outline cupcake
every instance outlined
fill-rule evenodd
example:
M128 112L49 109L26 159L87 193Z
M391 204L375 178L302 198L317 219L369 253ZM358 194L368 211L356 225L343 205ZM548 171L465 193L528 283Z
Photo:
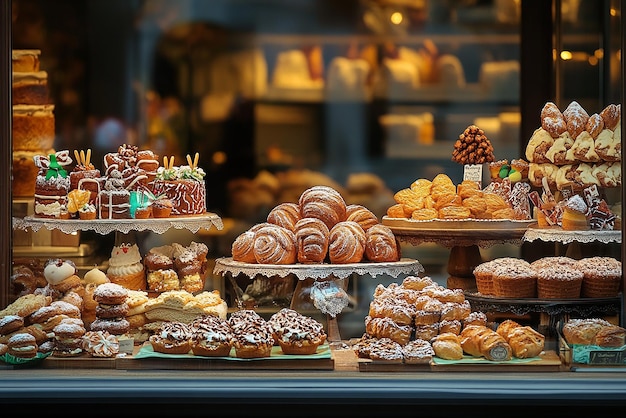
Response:
M253 310L240 310L232 314L228 321L232 328L235 339L234 344L236 357L243 358L256 358L269 357L275 341L273 337L273 330L269 323L257 313Z
M169 199L163 198L159 198L154 200L152 204L152 213L154 218L166 218L170 216L172 212L173 206L173 202Z
M168 354L188 354L191 348L190 342L192 334L189 326L184 323L176 321L164 322L159 329L154 335L150 336L149 341L154 351L156 352Z
M78 209L79 218L83 220L91 220L96 219L96 208L93 204L87 203L86 203Z
M319 346L325 342L327 337L322 324L310 317L303 315L296 311L288 308L284 308L272 315L268 321L272 329L274 339L278 342L284 354L294 354L307 355L314 354Z
M537 272L537 294L540 299L575 299L580 297L582 284L584 277L584 273L575 266L570 267L554 265L550 267L545 267Z
M228 357L234 342L234 335L231 326L227 320L216 316L208 315L199 317L190 324L192 333L190 343L192 352L196 355L214 357Z

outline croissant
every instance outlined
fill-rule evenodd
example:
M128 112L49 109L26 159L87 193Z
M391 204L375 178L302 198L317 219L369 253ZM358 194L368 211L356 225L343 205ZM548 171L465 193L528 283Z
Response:
M454 360L459 360L463 358L463 350L460 341L459 336L453 333L447 332L439 334L431 340L431 344L436 356L443 359Z
M335 225L340 222L345 221L346 217L346 202L338 191L328 186L323 186L314 186L306 190L300 195L298 203L301 217L314 217L323 221L330 230Z
M296 242L294 233L288 229L277 225L270 224L260 228L255 232L254 243L254 253L256 261L261 264L292 264L296 262L297 256Z
M254 242L255 232L248 230L240 234L233 242L231 247L232 257L234 261L249 263L256 263L256 259L254 253Z
M382 224L377 224L370 227L365 233L366 237L365 246L365 255L368 260L374 262L394 262L400 260L400 248L394 234L390 228Z
M365 328L367 334L378 338L388 338L402 345L406 345L410 339L412 331L412 327L409 325L400 325L396 323L390 318L385 317L379 318L373 318L368 315L365 319Z
M302 218L296 222L294 230L297 250L297 260L301 263L322 263L326 257L328 250L330 233L325 223L319 219L315 218Z
M365 207L361 205L355 204L346 206L346 220L350 220L359 223L365 232L371 227L379 223L378 219L375 214Z
M296 222L300 219L300 210L298 205L294 203L282 203L274 207L269 213L267 217L267 222L284 227L292 231L295 231L295 226Z
M362 260L365 253L366 235L360 225L353 221L344 221L338 223L330 230L329 243L329 247L328 251L331 263L337 264L358 263Z

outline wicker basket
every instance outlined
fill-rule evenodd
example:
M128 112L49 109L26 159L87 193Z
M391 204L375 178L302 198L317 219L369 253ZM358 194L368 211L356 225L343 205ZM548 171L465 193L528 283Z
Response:
M541 299L575 299L580 297L583 280L583 275L582 271L572 268L567 268L561 266L558 268L551 268L540 271L537 277L537 296Z
M475 278L477 291L483 295L495 295L493 285L492 277L494 269L491 262L485 262L475 267L473 273Z
M599 256L579 260L579 266L584 275L581 291L581 296L588 298L602 298L617 297L619 293L622 281L622 266L620 261L611 257L603 257Z
M615 276L600 276L596 275L590 276L585 275L583 279L581 290L581 296L587 298L605 298L616 297L618 296L622 279L621 275Z
M492 278L493 282L494 293L497 297L510 298L532 298L536 297L537 289L537 277L531 269L524 272L518 271L512 271L510 270L506 272L496 272Z

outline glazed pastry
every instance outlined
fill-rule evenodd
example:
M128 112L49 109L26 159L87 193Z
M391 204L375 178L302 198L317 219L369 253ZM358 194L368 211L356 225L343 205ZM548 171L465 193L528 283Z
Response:
M489 360L496 361L504 361L512 359L512 350L510 346L502 336L490 328L478 325L471 325L464 328L460 335L461 345L465 353L477 357L482 356Z
M377 317L381 318L386 317L391 319L398 324L403 325L410 325L414 322L417 311L416 306L403 299L397 298L375 298L370 302L368 315L371 317Z
M436 209L432 208L425 208L414 211L411 216L411 219L420 220L424 220L422 221L436 219L438 215L438 211Z
M346 220L346 202L338 191L328 186L314 186L304 191L300 196L298 204L300 208L301 217L315 217L323 221L330 230L338 223Z
M240 358L258 358L269 357L273 346L275 342L272 328L266 320L253 310L241 310L232 313L228 320L234 335L234 346L236 356Z
M365 253L367 260L374 262L394 262L400 260L400 247L396 238L392 230L388 227L382 224L377 224L366 230Z
M194 355L198 355L212 357L220 356L224 357L229 355L234 342L234 335L231 327L226 319L211 315L204 315L195 320L190 324L192 332L190 344Z
M612 326L610 322L600 318L586 318L584 319L570 319L563 325L562 332L564 337L569 344L592 345L596 335L602 328Z
M508 331L504 337L511 347L514 357L519 358L532 358L540 355L544 348L545 342L545 336L529 326L519 326Z
M267 222L284 227L292 231L295 231L295 225L300 218L300 209L298 205L294 203L281 203L273 208L269 213L267 217Z
M424 340L420 339L409 341L406 345L402 347L402 351L404 356L404 362L407 364L414 364L429 363L435 353L429 341Z
M375 214L365 207L361 205L355 204L346 206L346 220L350 220L359 223L365 232L371 227L379 223L378 219Z
M174 321L172 322L164 322L159 329L154 335L150 336L149 340L155 352L170 354L187 354L190 350L191 331L188 325L181 322Z
M331 263L338 264L357 263L361 262L365 253L366 235L360 225L353 221L344 221L338 223L330 230L329 241L329 247L328 252Z
M255 233L253 252L257 263L262 264L278 264L282 265L295 263L297 259L297 251L295 234L290 230L277 225L270 224L258 229Z
M295 236L297 251L297 262L308 264L317 263L323 263L326 257L328 252L330 231L324 222L316 218L302 218L295 224Z
M387 317L379 318L373 318L368 315L365 319L365 323L366 333L377 338L388 338L402 345L404 345L409 342L411 336L412 328L410 325L402 325L395 323L392 319Z
M284 354L304 354L302 355L314 354L319 346L325 342L327 337L322 324L310 317L303 315L296 311L288 308L284 308L271 316L268 322L272 329L274 339L278 342Z

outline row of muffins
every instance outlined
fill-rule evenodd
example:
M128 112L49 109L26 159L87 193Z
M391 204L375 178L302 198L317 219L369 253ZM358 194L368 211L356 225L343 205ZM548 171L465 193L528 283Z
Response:
M210 315L200 316L189 324L177 321L170 321L162 323L158 331L148 339L155 352L167 354L187 354L191 352L195 355L214 357L228 357L233 347L236 358L256 358L269 357L276 342L285 354L296 354L307 355L314 354L319 346L327 340L323 325L314 319L289 308L283 308L266 320L254 310L241 310L232 313L228 319Z
M509 298L572 299L581 297L588 298L614 297L618 295L621 286L622 268L622 262L612 257L600 256L589 257L578 260L565 256L546 256L531 262L513 257L504 257L481 263L473 269L473 273L476 279L477 290L481 295Z

